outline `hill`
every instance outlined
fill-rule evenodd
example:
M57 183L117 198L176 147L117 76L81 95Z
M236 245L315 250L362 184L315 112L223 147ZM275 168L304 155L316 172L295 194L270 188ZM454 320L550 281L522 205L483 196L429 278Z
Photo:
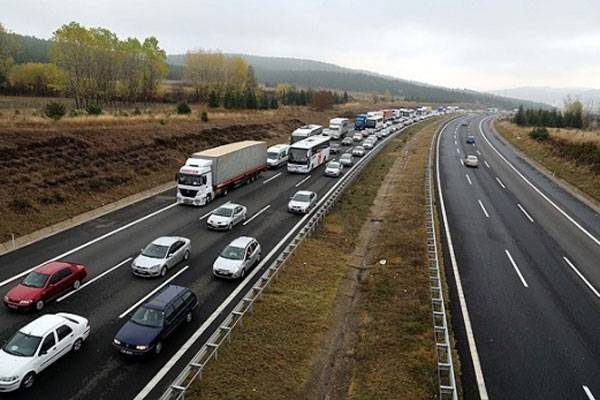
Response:
M511 89L490 91L490 93L502 96L509 96L515 98L537 102L541 102L549 104L555 107L562 108L565 97L570 96L581 100L586 107L597 108L600 104L600 89L580 88L563 88L541 87L520 87Z

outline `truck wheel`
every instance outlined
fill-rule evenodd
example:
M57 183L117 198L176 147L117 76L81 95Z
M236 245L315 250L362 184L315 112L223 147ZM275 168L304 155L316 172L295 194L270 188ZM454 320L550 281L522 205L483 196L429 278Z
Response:
M227 196L228 192L228 186L224 187L222 190L223 196Z

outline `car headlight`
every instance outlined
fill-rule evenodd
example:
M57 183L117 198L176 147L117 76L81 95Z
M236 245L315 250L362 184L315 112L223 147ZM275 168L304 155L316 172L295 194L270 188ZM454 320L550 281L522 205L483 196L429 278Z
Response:
M4 297L4 301L7 302L9 301L9 297L5 295Z
M13 382L18 380L20 378L17 376L11 376L9 377L0 377L0 382L9 382L7 383Z
M148 349L148 345L137 345L136 348L138 350L146 350Z
M151 269L153 271L157 271L159 270L160 264L158 264L151 266L150 270Z
M30 300L22 300L18 303L22 304L26 304L27 305L32 303L34 301Z
M116 338L114 338L113 341L113 343L117 345L121 345L121 341Z

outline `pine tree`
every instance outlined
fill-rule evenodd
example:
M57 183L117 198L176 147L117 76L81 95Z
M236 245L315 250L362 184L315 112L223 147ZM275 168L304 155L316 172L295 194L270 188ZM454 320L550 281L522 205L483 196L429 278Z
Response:
M272 109L278 109L278 102L275 96L271 98L270 107Z
M214 108L219 107L219 100L217 95L215 91L214 90L210 90L212 91L209 93L208 105L209 107Z
M226 109L231 109L235 108L235 102L232 91L229 89L227 89L224 96L223 104Z
M349 99L349 97L347 91L344 91L343 96L343 102L344 104L348 103Z
M260 97L259 106L260 109L265 110L269 108L269 101L265 91L263 91Z

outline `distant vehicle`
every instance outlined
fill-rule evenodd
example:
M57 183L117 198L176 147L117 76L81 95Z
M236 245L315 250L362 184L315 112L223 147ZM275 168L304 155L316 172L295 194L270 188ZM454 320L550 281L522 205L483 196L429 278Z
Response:
M366 150L370 150L374 148L374 143L371 141L365 140L365 142L363 144L364 149Z
M289 145L285 144L279 144L272 146L267 149L267 168L278 168L286 164L288 160Z
M475 142L475 137L470 135L468 137L467 135L466 142L468 144L474 144Z
M386 110L382 110L382 113L383 121L386 122L392 119L394 115L394 110L390 109L384 109Z
M294 194L291 198L288 204L288 211L295 213L302 213L307 214L316 204L317 199L317 195L315 192L304 190L300 190Z
M231 230L236 225L246 220L247 214L247 207L233 203L226 203L213 211L207 220L207 224L208 228L218 230Z
M325 175L328 176L335 177L339 177L341 174L343 170L343 166L340 162L336 161L332 161L327 164L325 171Z
M256 180L261 172L267 168L267 146L265 142L259 141L241 141L243 142L232 143L192 154L176 176L177 184L177 203L198 206L202 206L209 203L218 195L227 195L229 191L242 184Z
M309 124L295 130L291 135L290 140L290 144L292 145L311 136L320 135L323 133L323 126L314 124Z
M349 167L353 165L353 157L351 153L343 153L338 161L345 167Z
M347 146L352 145L353 141L353 138L351 137L346 137L342 140L341 144L344 146Z
M386 137L390 134L390 130L387 128L386 128L381 131L381 136Z
M119 353L130 356L144 356L161 353L164 344L184 322L190 323L193 318L193 312L198 306L197 297L191 290L185 287L173 285L168 285L152 297L135 311L129 320L121 328L114 337L112 345Z
M332 154L336 154L340 152L342 148L340 143L332 143L330 146L330 153Z
M189 259L191 252L191 243L190 239L184 237L170 236L164 236L156 239L145 247L137 257L133 261L131 266L133 274L143 277L149 277L166 276L168 270L172 268L181 262Z
M366 129L366 126L367 114L358 114L355 118L354 130L362 130Z
M43 309L46 303L66 292L70 290L78 290L82 281L87 275L86 267L83 265L69 262L55 261L43 265L37 268L26 275L24 279L4 295L4 304L10 309L21 311L35 310L39 311ZM0 388L2 382L0 379Z
M245 277L245 273L259 262L261 258L261 247L257 240L251 237L242 236L237 238L228 245L225 248L218 256L213 265L213 274L218 277L233 279Z
M362 146L356 146L352 151L352 155L354 156L361 157L365 155L365 148Z
M349 120L346 118L335 118L330 120L329 124L328 135L334 139L338 140L344 137L348 134L349 130Z
M478 158L474 155L468 155L465 159L465 166L477 168L479 166L479 162Z
M65 355L70 351L79 351L84 341L88 338L90 331L90 326L87 319L77 315L68 313L45 314L31 322L16 332L4 345L0 351L0 392L8 392L20 389L28 389L32 387L38 374Z
M330 138L326 136L314 136L301 141L290 146L287 168L288 172L304 173L308 173L319 166L325 163L329 160L331 152L330 145Z
M368 117L367 120L366 124L366 128L374 129L376 131L384 127L383 126L384 121L382 116L378 115L373 115L375 116Z
M363 135L361 133L357 133L353 135L352 139L354 142L358 142L362 141Z
M394 123L390 120L389 120L385 122L384 127L391 127L393 124Z
M461 125L464 126L468 126L468 123L466 121L462 121Z

